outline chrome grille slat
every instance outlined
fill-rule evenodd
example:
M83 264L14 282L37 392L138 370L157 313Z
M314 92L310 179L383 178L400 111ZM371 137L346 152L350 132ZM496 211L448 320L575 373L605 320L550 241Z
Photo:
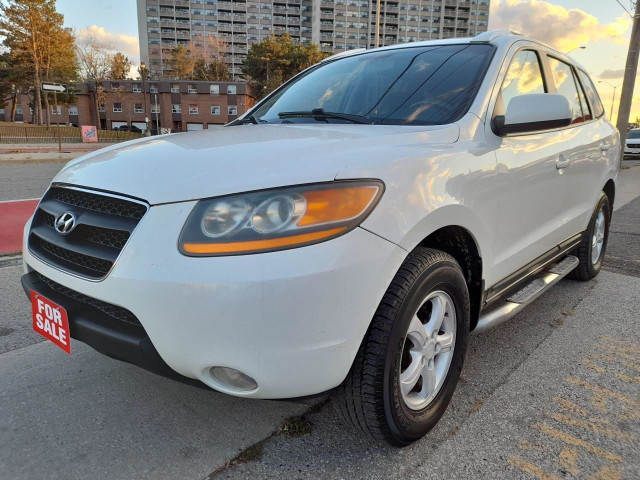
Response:
M142 217L149 207L140 201L77 188L54 185L44 196L34 216L28 240L31 253L52 266L78 276L92 280L101 280L109 273L125 245ZM55 230L55 218L66 212L72 212L76 219L76 227L64 236Z

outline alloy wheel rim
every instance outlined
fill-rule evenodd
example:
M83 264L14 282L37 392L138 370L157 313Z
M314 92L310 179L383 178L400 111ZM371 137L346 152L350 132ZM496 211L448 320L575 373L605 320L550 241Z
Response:
M592 244L591 255L592 263L595 265L599 260L603 249L606 229L605 221L604 206L599 209L592 237Z
M412 318L404 342L400 365L400 373L399 378L401 396L407 407L413 410L421 410L431 403L441 389L450 367L453 356L456 337L456 314L453 300L445 291L435 291L426 296Z

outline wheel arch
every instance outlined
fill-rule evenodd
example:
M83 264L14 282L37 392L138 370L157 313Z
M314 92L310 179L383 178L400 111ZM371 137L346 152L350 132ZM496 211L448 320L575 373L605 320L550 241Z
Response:
M448 225L437 229L422 240L418 246L436 249L449 254L456 259L462 270L469 290L471 317L471 330L476 326L482 304L482 297L484 288L483 277L483 262L476 239L467 228L457 225Z
M613 179L609 179L605 184L602 190L607 196L609 200L610 208L610 213L613 213L614 202L615 196L615 183Z

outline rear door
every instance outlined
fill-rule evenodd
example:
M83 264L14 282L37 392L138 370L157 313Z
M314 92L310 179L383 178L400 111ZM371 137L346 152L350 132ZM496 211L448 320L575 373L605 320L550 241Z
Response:
M569 234L579 233L585 230L594 208L597 196L604 184L604 177L607 167L609 150L613 151L613 130L604 116L601 106L596 110L587 99L584 83L589 78L583 73L583 79L573 65L548 54L548 63L557 93L567 97L574 113L572 128L566 129L566 168L559 170L565 178L566 192L563 210L565 217L563 221Z
M564 204L565 178L557 168L558 162L563 161L567 153L567 139L577 134L564 129L499 137L487 126L487 136L495 140L496 146L497 166L500 189L496 193L498 200L498 222L493 254L495 279L505 278L550 250L565 240L569 235L565 224L566 216ZM500 89L490 110L494 116L503 115L513 96L555 92L553 84L548 77L548 71L542 62L543 54L535 46L517 47L518 43L512 49L509 66L504 74Z

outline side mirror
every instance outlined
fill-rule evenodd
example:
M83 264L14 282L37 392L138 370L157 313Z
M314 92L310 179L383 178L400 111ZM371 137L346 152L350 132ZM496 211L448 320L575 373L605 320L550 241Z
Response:
M497 135L504 136L510 134L525 133L560 128L568 126L572 123L572 114L569 102L564 96L557 94L532 94L513 97L509 103L505 115L494 117L494 130Z

